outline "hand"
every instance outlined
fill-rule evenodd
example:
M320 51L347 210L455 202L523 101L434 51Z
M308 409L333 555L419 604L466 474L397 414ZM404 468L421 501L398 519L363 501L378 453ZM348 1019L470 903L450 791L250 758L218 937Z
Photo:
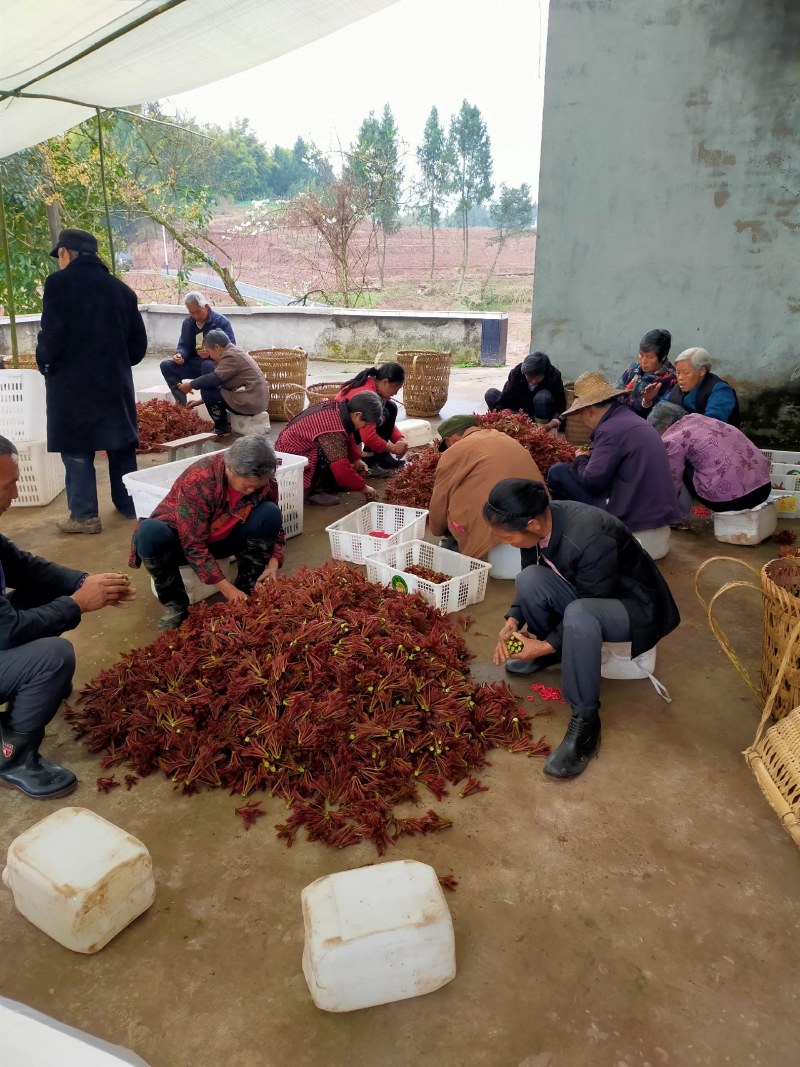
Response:
M553 418L546 424L546 429L551 430L557 430L560 424L560 420L557 418Z
M370 471L369 467L364 460L358 460L353 463L353 467L356 472L364 476L368 475Z
M247 595L228 580L224 580L215 586L219 592L223 594L227 601L232 602L247 599Z
M109 605L115 606L129 603L135 598L136 590L131 584L128 576L115 572L88 575L81 587L72 594L72 598L78 605L82 613L98 610Z
M363 495L368 502L371 502L377 499L378 495L377 490L367 484L362 490Z
M661 387L661 383L657 382L653 382L645 387L642 394L642 400L643 406L651 406L656 398Z
M392 444L387 445L387 451L389 451L397 457L402 458L406 453L408 449L408 443L404 438Z
M504 642L499 642L495 652L494 662L498 664L503 663L512 658L516 660L531 661L554 652L553 648L549 643L530 636L526 636L516 631L509 637L516 637L523 645L522 650L511 654Z
M257 580L256 585L268 582L277 578L279 568L277 559L271 558L264 570Z
M183 356L179 353L176 352L173 357L174 362L179 365L183 365L185 361Z
M194 391L193 390L191 384L187 382L182 382L177 385L177 389L184 394L188 394Z
M508 655L505 643L508 638L517 631L521 624L515 617L509 617L505 622L498 635L497 645L493 657L493 662L498 665L504 662ZM502 649L506 658L500 658Z

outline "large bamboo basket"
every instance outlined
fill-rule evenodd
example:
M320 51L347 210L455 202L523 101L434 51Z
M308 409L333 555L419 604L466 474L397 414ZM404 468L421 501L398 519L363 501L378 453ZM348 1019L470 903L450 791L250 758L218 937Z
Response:
M335 399L338 394L346 383L343 381L338 382L330 382L313 384L308 386L307 393L310 404L314 405Z
M452 357L450 352L405 350L397 352L397 361L403 367L405 374L403 389L403 404L409 417L429 418L438 416L447 401Z
M723 650L763 705L762 714L753 744L743 753L763 794L796 844L800 846L800 702L800 559L790 557L771 560L759 571L732 557L713 557L698 568L695 584L697 595L706 609L712 632ZM762 654L760 686L757 690L726 635L714 617L714 606L719 597L732 588L750 588L761 592L763 616ZM724 584L707 603L699 592L698 581L704 568L720 559L736 563L760 578L760 587L749 581L730 581ZM770 716L779 721L765 730Z
M572 415L564 420L565 424L565 436L567 441L577 447L583 447L588 445L591 431L578 419L576 415ZM574 386L574 382L567 382L564 387L565 391L567 408L570 407L575 398Z
M301 411L305 404L305 387L308 357L305 351L299 348L272 348L248 352L264 374L269 384L269 397L268 412L270 419L279 422L287 422Z
M13 356L9 353L2 357L4 364L4 369L28 369L39 370L35 355L36 354L28 353L18 355L18 364L17 368L13 368Z

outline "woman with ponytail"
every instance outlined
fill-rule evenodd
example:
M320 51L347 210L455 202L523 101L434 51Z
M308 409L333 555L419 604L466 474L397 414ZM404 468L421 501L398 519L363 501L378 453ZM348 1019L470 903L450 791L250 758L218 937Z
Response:
M373 454L364 457L370 467L375 468L374 473L381 469L391 470L404 465L403 457L409 447L402 434L396 427L398 408L393 398L403 386L405 374L401 364L394 362L387 362L378 367L368 367L344 384L336 399L345 400L363 391L371 391L377 394L383 405L382 417L377 426L370 426L361 431L361 440L366 451Z

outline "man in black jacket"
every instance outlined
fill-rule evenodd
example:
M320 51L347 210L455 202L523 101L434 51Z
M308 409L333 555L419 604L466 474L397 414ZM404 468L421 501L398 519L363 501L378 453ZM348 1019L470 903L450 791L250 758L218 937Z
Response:
M17 790L35 799L62 797L76 788L75 774L44 759L39 753L46 725L55 715L63 699L69 694L75 667L74 647L59 635L79 625L82 613L133 599L135 593L126 576L114 573L93 575L54 564L19 550L10 540L0 535L0 705L7 704L0 716L0 786ZM12 442L0 436L0 516L17 496L17 451Z
M522 570L516 580L516 597L507 614L493 657L495 664L504 663L509 674L528 675L554 663L561 663L565 699L572 709L571 720L564 739L545 764L546 774L566 779L580 774L599 747L601 726L599 715L602 643L606 642L630 642L633 659L654 647L659 640L680 625L680 616L667 584L650 557L619 519L600 509L574 501L550 502L544 483L508 478L493 487L483 513L501 541L521 549ZM518 646L512 651L506 642L516 637ZM527 626L527 636L518 632Z
M46 278L36 360L46 382L48 451L61 453L66 473L66 492L70 517L57 523L60 532L72 534L96 534L101 532L94 464L96 451L107 452L112 503L125 518L136 518L132 501L121 478L136 469L138 434L132 367L142 361L147 349L147 336L134 291L113 276L99 257L97 239L85 230L62 230L51 256L58 259L60 270Z
M548 356L541 352L533 352L527 356L523 362L511 369L502 391L492 387L485 392L485 401L490 412L508 410L516 413L523 410L536 424L546 425L566 409L565 391L560 371L553 366Z

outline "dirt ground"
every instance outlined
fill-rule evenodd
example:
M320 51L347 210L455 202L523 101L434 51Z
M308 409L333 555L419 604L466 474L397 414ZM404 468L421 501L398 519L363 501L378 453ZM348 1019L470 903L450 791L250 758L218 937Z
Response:
M496 752L483 778L489 792L432 805L455 820L452 829L426 838L403 838L385 859L414 858L457 876L458 889L447 897L455 925L458 974L451 984L428 996L344 1015L328 1015L314 1008L300 968L303 941L300 890L319 876L377 860L367 846L336 851L301 840L289 851L273 834L284 808L274 799L264 802L269 814L247 834L233 811L240 801L220 791L184 798L155 774L128 792L97 793L99 761L77 744L60 715L50 729L44 752L77 771L80 788L67 800L38 803L4 792L0 851L37 820L63 804L87 806L144 840L153 857L158 891L154 906L96 956L75 955L49 939L16 913L9 891L0 886L0 993L136 1052L153 1067L317 1067L587 1067L771 1065L796 1062L800 960L798 880L800 857L761 794L740 753L754 735L758 710L711 636L692 584L697 565L718 553L761 567L775 547L734 548L716 543L707 527L673 535L670 553L660 564L681 608L682 626L659 646L656 676L670 688L672 703L662 701L648 682L603 682L603 748L580 780L559 783L542 775L542 760ZM3 532L30 551L93 570L121 568L126 560L132 525L113 514L102 474L103 535L90 539L58 536L53 521L64 513L63 494L45 509L14 508L3 517ZM72 635L78 654L77 684L155 635L159 609L142 571L133 573L139 599L129 610L89 614ZM477 619L467 635L477 679L497 679L489 652L512 593L512 583L491 580L485 601L467 611ZM339 509L306 509L304 534L288 542L285 572L330 558L325 525L363 500L353 493ZM760 613L756 594L738 589L720 615L749 664L760 655ZM486 386L485 374L461 370L453 373L449 411L471 409ZM525 703L535 709L538 731L557 744L568 720L564 704ZM740 573L733 564L719 564L707 588ZM140 385L156 380L157 366L149 360L136 374ZM521 701L530 693L524 678L510 683ZM551 669L542 680L559 685L559 672Z

